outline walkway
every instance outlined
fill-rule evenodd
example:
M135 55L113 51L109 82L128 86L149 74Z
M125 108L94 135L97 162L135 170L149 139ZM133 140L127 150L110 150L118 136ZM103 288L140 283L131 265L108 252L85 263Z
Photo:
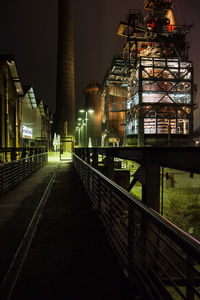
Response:
M100 224L90 205L90 202L81 185L81 183L72 163L66 163L62 162L59 167L55 182L48 200L34 240L26 260L20 277L11 299L54 299L77 300L81 299L94 300L105 300L109 299L124 300L130 299L127 284L120 270ZM34 202L34 191L31 198ZM15 223L14 217L11 224ZM36 174L41 174L39 170Z

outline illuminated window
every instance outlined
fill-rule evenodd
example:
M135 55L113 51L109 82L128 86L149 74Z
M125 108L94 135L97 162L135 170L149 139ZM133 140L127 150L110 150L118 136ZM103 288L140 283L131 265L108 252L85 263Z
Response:
M145 118L144 121L144 133L147 134L155 134L156 132L156 119L154 118Z
M185 119L179 119L178 122L177 126L177 130L179 134L189 134L189 120Z

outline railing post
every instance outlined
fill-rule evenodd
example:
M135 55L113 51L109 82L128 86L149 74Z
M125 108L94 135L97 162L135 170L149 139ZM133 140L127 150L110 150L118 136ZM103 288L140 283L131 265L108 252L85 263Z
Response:
M129 281L130 287L133 287L134 281L133 265L134 255L134 210L132 202L129 200L128 218L128 271Z
M104 160L104 164L106 168L106 176L112 180L114 179L114 158L113 156L109 156L108 154Z
M1 166L0 169L0 193L2 193L3 189L3 166Z
M109 189L109 214L110 218L109 227L109 232L111 235L113 223L113 210L112 195L112 191L110 187Z
M11 161L15 161L17 156L16 155L16 148L13 148L11 151Z
M193 261L189 254L187 254L186 265L186 282L187 280L186 285L186 299L189 300L194 300L195 298L193 288L192 288L194 284L193 279L194 275L193 272L192 268L193 270Z
M33 148L31 148L29 154L29 159L28 159L30 167L30 173L32 173L33 169L33 157L32 159L33 153Z
M92 162L92 166L97 169L98 167L98 156L97 149L93 149Z
M22 159L26 157L26 148L23 148L21 158Z
M100 216L101 210L101 180L99 181L98 190L98 209L97 207L98 211L98 215Z
M86 167L86 184L85 185L87 193L89 190L89 186L90 176L90 172L89 167Z
M90 153L88 147L86 150L86 160L89 165L90 165Z
M85 160L84 153L84 148L81 148L80 151L80 159L81 157L84 161Z
M20 172L20 160L16 163L18 163L17 171L18 175L18 181L22 180L21 179Z
M29 155L30 157L33 156L33 148L31 148L30 151Z

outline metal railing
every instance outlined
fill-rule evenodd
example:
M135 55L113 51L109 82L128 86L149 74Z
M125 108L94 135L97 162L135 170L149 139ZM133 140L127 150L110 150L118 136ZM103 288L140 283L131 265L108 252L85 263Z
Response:
M3 163L17 160L38 154L40 154L46 152L47 152L47 148L42 148L24 147L13 147L9 148L0 148L0 163Z
M46 152L39 154L18 160L12 161L13 162L4 163L0 165L0 195L1 195L7 191L19 182L21 181L33 172L44 165L48 160L48 154L49 153Z
M86 190L92 202L93 206L104 226L109 240L116 254L121 267L124 272L128 277L131 286L138 291L142 299L168 299L185 299L189 300L200 299L200 243L189 235L162 217L157 213L143 204L135 197L96 170L76 155L74 153L73 158L74 164Z
M0 300L8 300L12 298L12 294L15 287L21 271L23 267L25 260L29 250L36 231L41 218L44 207L49 195L57 173L58 165L57 166L52 174L48 184L46 187L44 192L39 202L27 227L23 237L17 248L12 260L11 259L10 265L3 279L2 284L0 291Z

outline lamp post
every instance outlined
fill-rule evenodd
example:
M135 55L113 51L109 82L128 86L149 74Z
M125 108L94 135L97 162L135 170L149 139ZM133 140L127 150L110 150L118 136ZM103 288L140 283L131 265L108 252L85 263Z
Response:
M85 126L85 131L83 127L84 135L84 139L83 143L84 147L87 147L88 145L88 140L87 142L88 136L88 126L89 114L93 113L95 111L91 109L82 109L78 111L83 114L84 114L84 118L82 119L83 121L83 126Z
M85 121L81 118L78 118L76 122L76 138L78 146L80 147L82 143L82 137L81 133L83 126L83 121Z
M80 146L80 126L78 125L76 125L76 135L75 136L77 143L76 145Z

